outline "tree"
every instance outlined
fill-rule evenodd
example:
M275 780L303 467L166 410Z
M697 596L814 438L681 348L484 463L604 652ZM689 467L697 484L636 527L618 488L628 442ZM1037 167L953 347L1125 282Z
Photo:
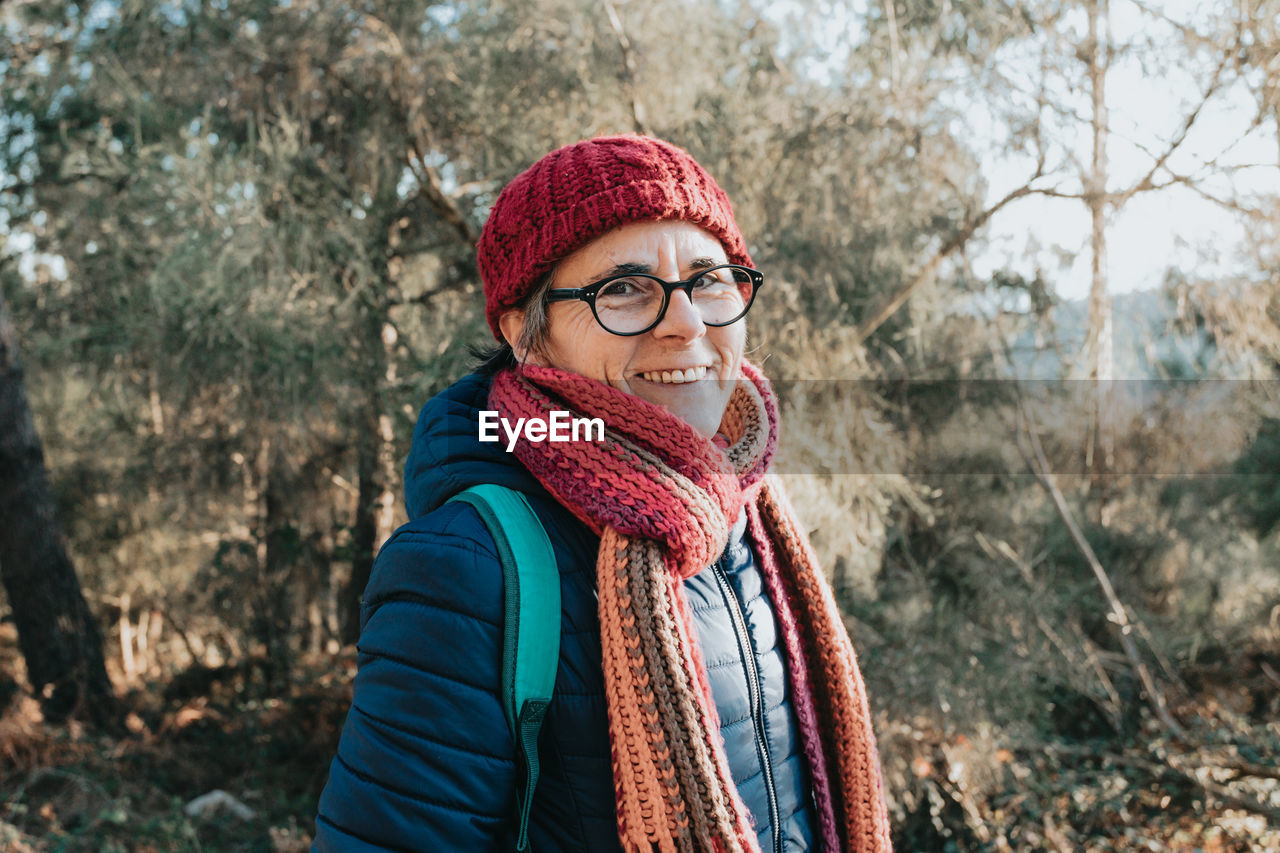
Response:
M390 347L396 254L469 226L463 218L432 214L432 202L451 209L430 163L418 164L425 192L405 194L401 188L414 145L422 149L398 32L412 37L422 20L418 4L335 5L324 9L245 1L168 9L123 2L113 15L85 16L74 2L21 10L31 25L11 44L5 76L8 173L17 179L3 189L11 225L34 235L37 249L59 255L69 271L64 283L37 291L45 333L62 342L93 389L90 412L111 408L141 439L122 454L139 462L103 491L129 533L143 534L147 515L182 524L194 539L217 525L217 553L245 555L213 566L240 575L263 651L282 661L297 617L343 581L333 559L301 548L315 537L346 554L354 569L344 588L351 626L375 548L391 533L394 479L392 367L403 354ZM125 512L127 490L142 491L141 512Z
M100 726L116 722L118 707L104 664L100 630L87 606L68 552L49 485L41 444L25 395L16 334L3 293L0 289L0 518L0 573L17 628L20 648L26 661L28 681L40 699L47 719L58 722L81 714Z
M1280 166L1280 4L1273 0L1237 0L1240 16L1244 23L1245 35L1241 42L1242 62L1253 71L1251 85L1259 110L1258 122L1264 121L1268 115L1276 132L1277 152L1276 163Z
M820 51L749 2L592 3L585 0L419 4L400 0L316 5L255 0L161 5L127 1L89 15L75 2L30 3L13 12L26 22L0 50L4 109L0 116L1 204L11 227L66 271L22 283L11 300L33 361L50 375L32 400L39 413L66 412L45 448L64 478L57 486L83 511L67 522L72 540L100 550L85 587L170 611L190 638L191 657L207 661L259 652L286 659L309 619L314 649L353 635L366 576L398 506L398 470L420 402L463 372L467 344L487 340L472 243L500 186L551 147L595 134L644 129L687 147L724 185L771 285L751 330L755 344L775 353L778 378L847 375L867 362L851 324L907 281L935 247L978 228L977 160L950 129L956 113L938 98L947 82L909 66L892 93L863 71L870 57L858 52L828 81L803 69ZM236 590L243 607L214 607L218 590ZM881 488L869 481L844 490L851 503ZM830 344L836 357L812 358L814 335Z

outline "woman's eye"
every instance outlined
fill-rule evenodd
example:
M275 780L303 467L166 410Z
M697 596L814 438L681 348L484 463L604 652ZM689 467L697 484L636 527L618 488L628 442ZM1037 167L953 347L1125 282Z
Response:
M654 282L645 278L624 278L611 281L602 287L597 297L609 300L639 300L651 298L655 292L660 292Z
M626 279L620 279L607 283L599 292L599 296L606 297L618 297L631 295L636 292L636 286L633 281Z

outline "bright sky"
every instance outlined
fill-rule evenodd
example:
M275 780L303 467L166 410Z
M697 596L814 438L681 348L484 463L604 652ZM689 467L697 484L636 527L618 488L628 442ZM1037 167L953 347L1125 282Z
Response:
M1182 186L1132 197L1111 219L1107 237L1108 290L1113 294L1158 287L1171 266L1197 277L1231 273L1240 269L1242 230L1236 215ZM1090 285L1089 214L1081 201L1033 197L1015 202L994 218L989 229L989 248L974 259L975 271L982 275L1005 266L1030 275L1038 266L1064 299L1086 297ZM1107 149L1111 191L1131 186L1149 171L1154 158L1139 146L1162 153L1202 94L1199 83L1182 69L1170 69L1166 76L1154 78L1141 72L1134 61L1117 61L1106 81L1112 132ZM1261 164L1261 168L1239 170L1231 180L1218 176L1205 185L1218 198L1280 193L1280 140L1273 120L1248 131L1258 109L1248 92L1238 86L1216 95L1202 112L1182 148L1168 163L1181 174L1194 173L1205 160L1217 158L1220 165ZM1034 164L991 158L983 165L991 184L987 201L993 202L1024 181ZM1128 0L1112 0L1112 35L1118 43L1154 29L1150 19ZM1204 19L1206 5L1187 0L1156 0L1156 5L1170 18L1193 24ZM1086 124L1073 146L1078 160L1088 163L1090 143ZM1060 188L1078 192L1078 180L1067 172ZM1170 176L1157 174L1158 184Z
M1107 254L1108 288L1112 294L1158 287L1171 265L1197 277L1238 270L1241 230L1235 215L1183 187L1133 197L1109 222ZM995 216L986 230L987 246L968 257L978 275L986 276L999 269L1011 269L1029 276L1039 270L1065 300L1086 297L1090 286L1089 217L1083 202L1035 196L1017 201ZM1151 167L1152 157L1134 143L1162 153L1200 97L1202 82L1178 66L1176 52L1165 60L1175 66L1154 74L1142 71L1133 58L1115 60L1106 84L1112 134L1107 147L1111 191L1119 190L1141 179ZM1245 134L1258 109L1248 93L1237 87L1215 95L1170 166L1182 174L1191 173L1205 160L1217 157L1222 165L1266 164L1264 168L1237 172L1234 187L1220 180L1206 186L1219 197L1239 196L1243 192L1280 194L1280 139L1271 120ZM1034 159L998 157L1001 134L1008 129L958 83L948 95L954 108L969 119L955 131L983 156L982 169L989 184L987 203L993 203L1024 182L1034 169ZM849 44L866 36L858 20L876 0L854 0L826 8L817 40L829 53L832 61L802 64L798 70L823 80L841 65ZM1141 11L1133 0L1110 0L1111 38L1119 45L1137 36L1172 37L1175 30ZM1089 96L1082 86L1073 92L1058 92L1058 99L1072 99L1082 121L1061 124L1050 132L1082 164L1090 161ZM1147 6L1180 23L1201 26L1216 10L1230 8L1228 0L1143 0ZM992 59L1007 75L1022 76L1032 92L1039 48L1013 44ZM784 35L806 19L792 0L771 0L765 14ZM1079 192L1078 168L1067 166L1056 183L1062 191ZM1072 22L1081 36L1086 26L1082 9ZM1064 61L1073 75L1084 72L1079 62Z

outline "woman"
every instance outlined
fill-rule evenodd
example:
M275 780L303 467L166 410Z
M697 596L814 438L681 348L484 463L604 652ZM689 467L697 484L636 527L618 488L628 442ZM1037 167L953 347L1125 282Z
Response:
M724 192L686 152L664 141L631 135L592 139L552 151L512 181L496 201L477 248L488 320L500 344L481 367L426 404L405 471L409 521L381 551L364 598L355 696L317 816L317 850L512 850L517 783L514 747L501 704L503 577L493 541L472 506L446 500L469 486L492 482L523 492L549 535L561 578L562 630L554 696L539 740L540 775L528 831L535 851L888 850L889 836L877 756L860 675L834 600L776 481L765 476L777 441L777 407L766 380L744 357L745 317L761 284ZM511 423L557 411L606 422L604 440L481 442L480 411L493 411Z

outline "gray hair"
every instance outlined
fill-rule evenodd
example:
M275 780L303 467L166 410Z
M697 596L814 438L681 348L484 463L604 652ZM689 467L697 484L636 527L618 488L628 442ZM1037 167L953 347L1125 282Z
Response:
M526 357L530 353L544 354L549 334L548 300L547 293L553 286L554 269L537 281L529 294L515 309L524 312L524 322L521 333L516 342L516 346ZM485 375L491 376L503 370L516 367L520 362L513 347L503 339L489 346L472 346L469 351L475 360L474 368Z
M532 353L544 354L547 341L549 337L549 318L548 314L549 302L546 294L552 289L554 281L554 268L536 282L530 293L519 307L524 313L524 322L521 333L516 343L518 351L525 354Z

